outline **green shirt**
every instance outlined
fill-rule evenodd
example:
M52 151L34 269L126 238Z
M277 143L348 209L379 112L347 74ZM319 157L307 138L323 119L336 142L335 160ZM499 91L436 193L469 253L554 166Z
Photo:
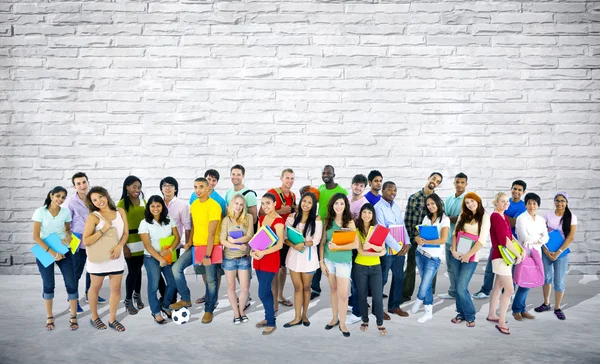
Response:
M330 251L328 244L331 241L333 232L341 229L334 220L332 223L332 227L326 231L327 236L324 249L324 257L329 260L333 262L340 263L347 263L351 264L352 260L352 250Z
M129 210L125 210L125 204L123 199L117 203L117 207L123 208L126 214L128 225L129 231L138 229L141 221L144 219L146 202L144 199L140 199L140 205L136 206L132 205L130 206ZM130 232L127 243L127 244L141 242L141 238L138 233L133 234ZM130 254L133 256L143 256L144 252L143 251L133 252Z
M329 202L333 195L337 193L341 193L347 196L348 192L338 184L332 189L327 189L325 184L323 184L318 188L319 192L319 199L318 214L324 222L327 214L327 206Z
M245 200L246 204L246 212L248 212L249 207L257 206L257 197L255 192L249 192L244 195L245 191L249 191L249 187L245 187L238 191L235 191L233 187L226 191L225 196L225 200L228 207L233 197L238 194L243 196ZM226 214L226 212L223 213Z

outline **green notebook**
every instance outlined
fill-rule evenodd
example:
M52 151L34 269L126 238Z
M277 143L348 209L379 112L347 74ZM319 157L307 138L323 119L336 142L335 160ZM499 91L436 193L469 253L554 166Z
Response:
M305 242L302 232L290 226L286 226L287 232L287 237L289 241L296 245Z

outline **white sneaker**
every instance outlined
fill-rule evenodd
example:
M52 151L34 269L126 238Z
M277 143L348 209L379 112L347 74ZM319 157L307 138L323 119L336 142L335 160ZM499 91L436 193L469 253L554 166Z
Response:
M412 306L411 311L414 314L416 314L419 310L423 302L422 300L418 299L416 299Z
M437 296L441 299L454 299L456 298L447 293L444 294L441 294Z
M432 305L424 305L424 309L425 311L423 315L418 318L420 319L416 320L420 323L424 323L433 319L432 309Z
M345 321L346 325L351 325L356 323L362 320L362 318L354 315L355 314L350 314L349 316L348 314Z
M472 295L472 298L479 299L484 299L489 297L489 295L487 295L484 293L480 291L481 292L478 292Z

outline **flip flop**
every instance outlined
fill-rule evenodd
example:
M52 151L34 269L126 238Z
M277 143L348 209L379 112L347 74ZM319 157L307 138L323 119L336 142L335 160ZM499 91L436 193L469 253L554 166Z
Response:
M498 325L495 325L495 327L497 330L503 334L508 335L510 335L510 330L507 328L503 328Z
M278 300L278 304L279 303L287 307L292 307L293 305L294 304L290 301L286 299L282 299L284 300Z
M200 298L199 298L194 302L197 304L201 304L205 302L205 296L204 296Z
M499 323L499 319L492 319L486 318L486 321ZM508 323L508 321L504 322L507 323Z

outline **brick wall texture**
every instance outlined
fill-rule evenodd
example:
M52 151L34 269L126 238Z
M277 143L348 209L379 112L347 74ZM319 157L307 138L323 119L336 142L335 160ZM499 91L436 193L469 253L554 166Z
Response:
M71 188L70 176L79 170L89 173L91 185L105 185L117 200L123 179L131 173L142 178L147 196L158 192L158 180L167 175L176 176L186 199L192 191L193 179L212 167L224 174L217 189L222 194L230 185L228 167L241 162L247 169L246 185L261 193L279 184L279 173L285 166L296 170L296 190L305 183L320 184L320 168L325 164L335 165L338 182L349 188L351 176L376 168L399 186L397 201L404 209L408 196L423 186L431 170L440 170L446 178L462 171L470 176L469 189L480 193L487 205L496 191L509 191L512 180L523 179L542 197L542 212L552 208L555 190L568 190L571 207L580 222L571 258L571 270L596 273L600 260L600 2L584 1L283 1L19 1L0 1L0 273L32 273L37 271L31 253L31 214L42 204L47 191L57 184ZM453 192L451 177L438 188L443 198Z

